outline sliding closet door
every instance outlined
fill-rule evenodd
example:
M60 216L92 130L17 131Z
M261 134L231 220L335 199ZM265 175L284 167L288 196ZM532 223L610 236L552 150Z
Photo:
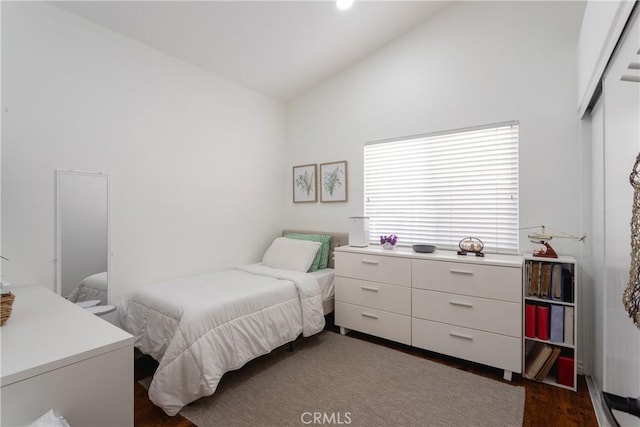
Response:
M633 190L629 182L629 176L640 149L640 83L621 81L621 75L634 73L627 68L631 62L639 62L640 36L640 24L637 10L614 55L603 81L604 111L604 226L604 320L604 391L624 396L640 396L640 330L633 323L624 309L622 295L629 279L630 259L630 224L632 213Z
M588 312L583 312L583 323L589 322L593 329L593 347L591 375L599 390L603 390L604 384L604 361L606 349L604 343L604 298L605 294L604 265L605 256L604 249L604 230L605 224L604 213L604 104L602 96L591 111L591 200L592 204L591 247L591 272L593 279L593 294L592 299L593 317L588 320Z

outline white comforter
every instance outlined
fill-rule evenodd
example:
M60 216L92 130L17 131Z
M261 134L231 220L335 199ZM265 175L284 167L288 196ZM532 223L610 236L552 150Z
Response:
M308 274L268 268L259 264L252 264L238 269L174 280L150 286L137 291L118 308L120 325L136 337L136 346L143 352L158 360L159 364L149 389L150 400L170 415L175 415L185 405L201 397L213 394L224 372L239 368L249 361L295 339L301 332L305 337L323 330L324 320L320 290L316 279Z

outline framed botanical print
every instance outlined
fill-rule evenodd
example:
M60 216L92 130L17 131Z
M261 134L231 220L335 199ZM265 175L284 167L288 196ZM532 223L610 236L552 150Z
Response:
M293 203L317 202L317 164L309 164L307 165L293 166Z
M347 161L340 161L338 162L326 163L320 164L321 196L321 202L347 202Z

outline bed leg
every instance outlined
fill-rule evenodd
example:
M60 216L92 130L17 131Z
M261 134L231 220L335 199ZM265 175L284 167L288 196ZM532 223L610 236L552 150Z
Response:
M288 345L288 350L289 352L293 352L294 350L293 342L290 342Z

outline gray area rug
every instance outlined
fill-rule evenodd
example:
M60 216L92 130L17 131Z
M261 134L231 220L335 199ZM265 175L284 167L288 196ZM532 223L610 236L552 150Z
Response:
M180 413L198 426L286 426L301 425L404 426L521 426L523 421L525 389L459 370L379 345L329 332L324 332L297 342L293 354L282 348L245 365L242 369L225 374L215 394L201 399L184 408Z

